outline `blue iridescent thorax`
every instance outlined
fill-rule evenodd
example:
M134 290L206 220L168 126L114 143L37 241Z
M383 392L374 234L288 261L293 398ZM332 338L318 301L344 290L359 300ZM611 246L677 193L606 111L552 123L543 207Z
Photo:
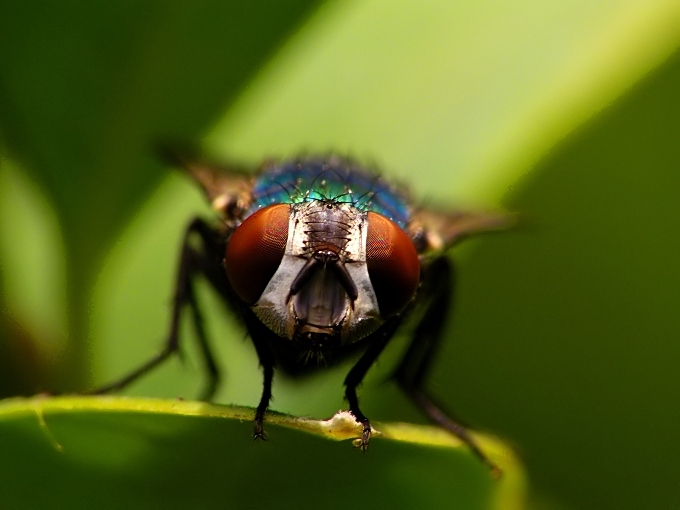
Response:
M253 201L245 217L265 206L282 203L296 204L318 200L328 200L343 203L349 203L361 211L379 213L404 228L409 220L410 212L406 195L374 174L343 159L331 157L325 160L318 159L294 161L274 165L267 168L255 178L253 189Z

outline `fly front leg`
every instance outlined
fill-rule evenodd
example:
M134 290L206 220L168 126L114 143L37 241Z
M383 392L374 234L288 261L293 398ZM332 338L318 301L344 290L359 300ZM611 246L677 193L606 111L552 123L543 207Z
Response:
M264 429L264 422L265 416L272 398L272 387L274 370L276 363L276 358L271 343L277 341L275 335L267 328L263 325L250 309L243 308L242 315L246 328L255 348L259 362L263 370L263 388L260 400L256 409L254 420L253 439L258 439L267 440L267 435Z
M500 475L500 468L484 454L466 427L454 420L442 410L424 387L425 379L441 341L446 316L450 309L452 292L454 285L454 270L448 258L443 257L432 262L431 266L427 267L422 289L430 292L430 301L422 319L415 330L412 341L394 375L399 385L417 406L436 424L452 433L465 443L476 456L491 469L495 476Z
M367 349L350 371L346 377L344 383L346 387L345 396L349 405L349 410L358 423L362 424L362 434L358 446L364 452L367 450L371 434L371 426L370 421L363 413L360 408L356 391L357 386L361 384L366 374L378 357L394 334L398 326L401 321L401 317L395 317L385 324L365 341L370 342Z
M224 252L217 232L201 219L194 219L187 228L183 243L172 310L170 329L164 348L145 363L120 379L87 392L91 394L102 394L123 389L162 363L179 350L179 335L180 317L185 305L191 309L193 321L208 377L208 382L202 394L203 399L208 400L213 397L220 375L206 336L200 311L194 295L193 280L199 274L204 275L217 291L226 297L230 294L229 286L221 264ZM202 243L201 250L192 246L190 239L197 236Z
M272 385L274 369L272 365L263 365L264 378L263 385L263 390L260 401L255 412L254 425L253 439L267 439L264 429L264 421L265 415L272 397Z

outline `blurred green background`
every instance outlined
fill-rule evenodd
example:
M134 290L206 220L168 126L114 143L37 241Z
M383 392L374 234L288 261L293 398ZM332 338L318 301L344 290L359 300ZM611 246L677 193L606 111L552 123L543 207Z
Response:
M210 213L192 184L154 160L151 144L163 136L199 142L214 156L255 165L263 157L336 150L380 166L386 175L410 184L419 202L448 208L503 207L523 213L524 226L511 233L469 242L452 254L460 261L455 318L431 378L431 388L464 421L508 439L525 461L530 481L530 508L675 508L680 498L679 452L680 322L675 312L680 286L678 226L680 219L680 7L676 1L546 2L310 2L123 2L104 4L75 1L41 6L0 0L0 301L0 395L77 390L110 380L155 353L164 340L182 229L193 215ZM199 295L225 374L217 402L255 405L262 381L251 345L208 289ZM276 380L274 410L324 418L341 408L344 367L305 381ZM385 378L405 344L398 337L362 387L365 412L380 421L423 419ZM186 362L175 360L125 392L129 395L194 398L203 379L187 327ZM413 500L433 488L416 479L391 486L390 490L411 491ZM371 460L377 477L393 476L380 460ZM368 483L355 493L375 496ZM432 474L444 469L433 460Z

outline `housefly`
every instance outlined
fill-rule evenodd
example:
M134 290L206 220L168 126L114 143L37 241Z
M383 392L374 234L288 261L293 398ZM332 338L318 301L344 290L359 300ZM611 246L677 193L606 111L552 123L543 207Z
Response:
M191 310L209 378L204 397L208 401L216 389L220 374L205 334L192 285L197 276L205 277L243 324L255 348L264 374L263 390L254 418L254 438L265 438L264 420L272 395L274 368L293 376L335 364L355 352L362 353L345 378L345 395L350 412L363 429L357 444L365 451L371 435L370 422L360 408L356 389L406 317L418 306L422 311L405 354L393 374L397 384L432 421L459 437L489 468L498 469L480 449L466 428L447 416L430 396L423 383L440 340L454 285L454 272L446 251L463 238L476 233L504 228L510 223L508 215L465 212L445 212L412 207L407 192L351 160L336 156L303 158L279 162L267 162L254 174L174 154L165 154L199 184L220 219L213 224L197 217L190 223L184 235L169 334L163 351L123 378L96 391L102 393L124 387L178 351L180 313L186 305Z

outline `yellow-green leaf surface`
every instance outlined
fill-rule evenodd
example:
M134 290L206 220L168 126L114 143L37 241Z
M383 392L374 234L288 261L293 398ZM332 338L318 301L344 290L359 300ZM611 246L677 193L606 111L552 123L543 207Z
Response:
M545 2L531 0L407 2L396 4L387 0L336 2L324 6L237 102L208 138L211 146L229 156L241 156L256 161L265 155L290 155L302 150L314 151L343 150L386 166L391 172L413 182L413 187L430 198L464 204L472 200L497 201L511 184L560 138L606 105L680 45L680 4L675 0L637 0Z
M507 448L491 437L478 436L482 448L505 469L498 481L458 440L436 428L401 424L376 424L370 450L364 454L351 446L351 440L361 434L360 427L348 413L339 413L326 422L271 413L267 418L268 442L251 441L253 409L177 401L104 397L10 399L0 405L0 508L141 508L303 508L307 507L344 508L352 504L401 508L428 507L491 508L504 509L521 508L525 485L520 465Z

